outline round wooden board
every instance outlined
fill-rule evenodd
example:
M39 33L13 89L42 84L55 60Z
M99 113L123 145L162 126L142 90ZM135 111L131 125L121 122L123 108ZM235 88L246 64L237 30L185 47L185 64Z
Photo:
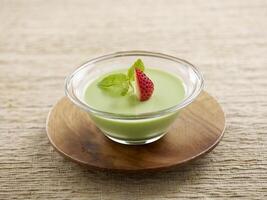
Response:
M92 168L127 171L157 170L184 164L212 150L219 142L222 138L225 126L225 119L223 111L217 101L206 92L202 92L202 94L190 105L181 111L180 115L167 134L159 140L150 144L138 146L131 146L119 144L112 141L105 137L97 127L93 123L87 113L81 110L65 97L60 100L52 109L47 119L47 134L51 143L57 151L74 161Z

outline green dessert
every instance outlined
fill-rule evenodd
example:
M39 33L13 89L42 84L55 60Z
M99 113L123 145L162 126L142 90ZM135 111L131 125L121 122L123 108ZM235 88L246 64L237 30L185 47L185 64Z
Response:
M106 75L100 77L95 80L88 85L85 92L84 97L86 103L91 107L101 111L114 113L121 114L125 114L136 115L149 112L153 112L161 110L166 109L175 105L181 101L184 97L184 88L181 80L174 76L166 72L155 69L146 69L146 74L153 80L154 86L154 90L153 94L149 100L145 101L139 101L134 93L129 93L124 96L110 95L109 93L99 89L98 84ZM122 70L121 73L126 72Z
M143 114L155 112L170 108L182 101L185 95L185 90L182 81L177 77L169 73L157 69L149 68L144 69L144 65L140 59L127 71L126 69L103 75L88 83L84 93L84 101L91 107L100 111L124 115L139 116ZM177 116L178 112L170 114L165 114L147 119L114 119L97 115L98 114L91 114L91 117L98 127L107 135L120 140L135 141L145 140L164 133Z

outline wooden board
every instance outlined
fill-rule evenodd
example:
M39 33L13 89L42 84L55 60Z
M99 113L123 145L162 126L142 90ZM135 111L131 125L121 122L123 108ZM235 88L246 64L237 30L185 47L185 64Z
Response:
M81 110L65 97L58 102L51 111L47 120L47 134L51 143L60 153L76 162L87 166L101 169L129 171L146 170L157 170L179 165L186 163L208 152L214 148L222 138L225 126L225 121L224 114L220 106L215 99L211 97L208 93L203 92L199 98L193 103L182 111L180 115L167 134L162 139L150 144L138 146L133 146L118 144L106 138L90 119L89 114Z

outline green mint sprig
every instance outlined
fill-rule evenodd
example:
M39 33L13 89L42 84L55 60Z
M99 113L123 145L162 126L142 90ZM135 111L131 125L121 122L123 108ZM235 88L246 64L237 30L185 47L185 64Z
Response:
M145 69L144 64L141 59L139 59L136 61L135 62L128 70L128 73L127 74L130 81L134 81L134 74L135 68L140 69L142 71L146 70Z
M131 81L134 81L134 72L136 68L142 70L140 71L144 71L145 68L143 63L141 59L139 59L135 61L135 62L128 70L127 74L120 73L116 73L109 75L105 77L98 83L98 87L105 91L106 91L113 95L118 95L125 96L128 92L130 87L133 88Z

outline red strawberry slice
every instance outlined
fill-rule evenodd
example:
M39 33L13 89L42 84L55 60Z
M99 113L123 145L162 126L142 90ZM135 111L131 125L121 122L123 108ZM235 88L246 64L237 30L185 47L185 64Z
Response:
M139 69L135 68L135 80L136 86L137 96L140 101L145 101L149 99L152 95L154 90L154 85L152 81L146 76L144 72L143 72Z

